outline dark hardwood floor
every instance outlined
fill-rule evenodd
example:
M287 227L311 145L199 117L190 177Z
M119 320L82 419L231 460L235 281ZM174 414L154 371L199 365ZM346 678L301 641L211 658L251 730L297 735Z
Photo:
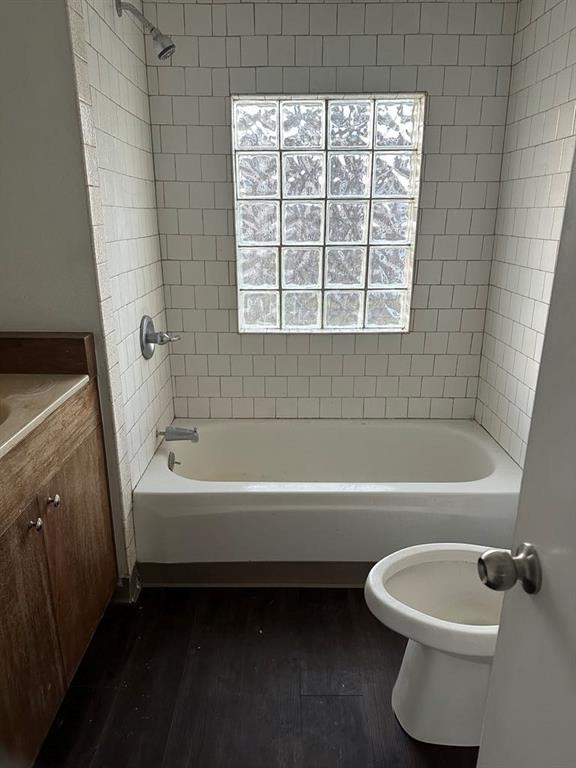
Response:
M92 642L36 762L36 768L470 768L476 764L476 749L445 748L421 744L407 737L396 722L390 706L390 696L406 641L377 622L365 607L362 590L330 589L147 589L136 607L111 606Z

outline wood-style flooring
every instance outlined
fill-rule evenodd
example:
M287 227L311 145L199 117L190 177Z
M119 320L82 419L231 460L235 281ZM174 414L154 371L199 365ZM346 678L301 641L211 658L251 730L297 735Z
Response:
M97 631L36 762L36 768L474 768L478 750L424 745L407 737L396 722L390 706L391 693L406 641L383 626L366 610L362 590L344 589L145 589L137 606L111 606Z

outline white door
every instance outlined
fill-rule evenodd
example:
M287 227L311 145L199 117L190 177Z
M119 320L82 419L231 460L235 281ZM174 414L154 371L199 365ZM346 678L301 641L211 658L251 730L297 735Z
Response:
M542 586L539 594L527 595L518 583L506 594L487 702L483 736L478 763L478 768L576 768L576 175L573 169L556 272L523 480L514 543L529 542L535 545L542 567Z

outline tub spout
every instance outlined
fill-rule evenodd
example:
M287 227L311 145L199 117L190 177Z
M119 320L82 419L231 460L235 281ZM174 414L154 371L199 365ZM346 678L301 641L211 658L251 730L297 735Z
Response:
M187 440L196 443L199 441L199 434L197 428L186 428L174 426L167 426L164 431L158 431L157 436L163 436L166 441L182 441Z

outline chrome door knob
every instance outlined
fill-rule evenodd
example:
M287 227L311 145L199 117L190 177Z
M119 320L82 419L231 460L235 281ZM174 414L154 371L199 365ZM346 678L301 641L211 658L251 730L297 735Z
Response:
M501 549L488 550L478 558L478 573L483 584L496 591L503 591L511 589L519 580L525 592L535 594L540 590L542 577L540 562L536 551L533 545L528 543L523 543L516 550L514 556L509 550Z
M33 520L29 521L28 526L29 529L35 529L36 531L40 531L43 527L43 521L41 517L38 517L36 521Z
M53 505L55 508L59 507L61 503L61 499L60 495L56 493L54 496L49 496L47 500L47 504L49 505Z

